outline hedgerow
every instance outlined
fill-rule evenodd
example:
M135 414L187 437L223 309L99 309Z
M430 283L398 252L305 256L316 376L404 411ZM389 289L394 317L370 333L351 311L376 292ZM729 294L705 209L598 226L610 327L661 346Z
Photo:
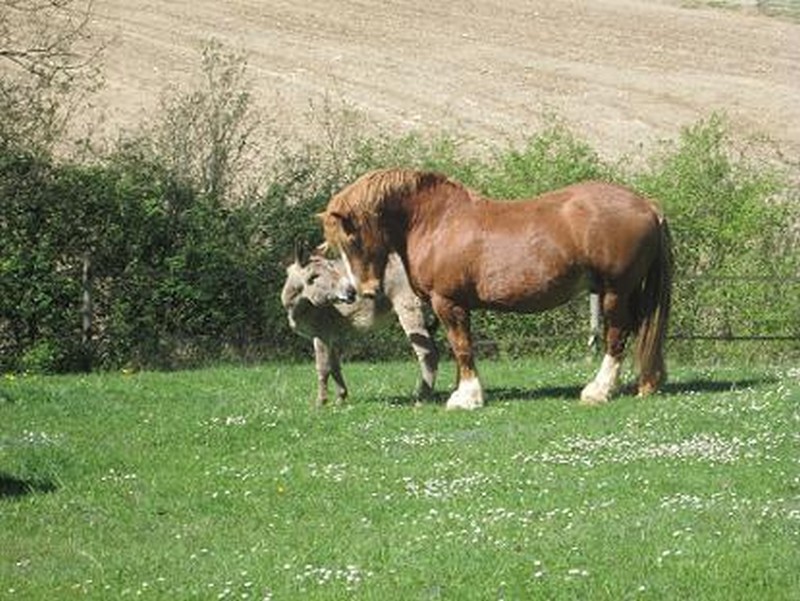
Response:
M322 240L316 217L333 193L370 168L401 166L441 171L490 197L517 199L590 178L622 182L660 201L672 225L677 260L672 332L675 337L744 338L767 335L785 338L776 353L800 351L800 315L798 231L800 203L794 181L798 169L733 137L723 117L716 115L685 129L677 140L663 142L648 160L607 162L566 126L555 121L517 145L469 152L461 139L444 133L437 136L376 134L361 126L351 111L323 110L324 127L318 138L291 147L278 138L266 144L281 149L268 161L256 164L254 116L240 62L211 45L204 54L205 88L164 102L164 118L124 139L110 152L80 159L57 159L37 147L4 144L0 154L0 371L63 371L128 367L172 368L218 361L308 357L310 344L291 332L279 300L285 265L297 240L313 247ZM476 313L474 328L479 353L584 355L589 304L582 298L538 316ZM349 346L349 358L397 358L409 354L399 327L366 335ZM674 353L697 354L699 345L675 343ZM215 136L221 125L230 135Z

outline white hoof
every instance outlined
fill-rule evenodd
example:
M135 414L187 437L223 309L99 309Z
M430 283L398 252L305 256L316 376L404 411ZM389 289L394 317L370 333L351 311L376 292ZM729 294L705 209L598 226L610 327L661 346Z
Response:
M457 409L466 410L473 410L482 407L484 403L481 384L477 378L461 381L458 387L451 395L446 405L447 410L453 410Z
M589 405L603 404L607 402L616 389L618 382L621 363L620 358L616 358L606 354L595 379L585 386L581 394L581 403Z
M596 405L606 403L608 402L610 395L608 390L604 387L600 385L595 381L592 381L583 388L580 399L582 405Z

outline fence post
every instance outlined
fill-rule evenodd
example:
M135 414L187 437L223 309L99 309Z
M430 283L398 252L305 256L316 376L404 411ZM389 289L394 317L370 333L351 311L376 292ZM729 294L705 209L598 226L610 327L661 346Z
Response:
M92 287L91 256L88 251L83 254L82 261L81 284L82 293L81 306L81 368L88 372L92 370L92 351L91 347L94 305L93 304Z

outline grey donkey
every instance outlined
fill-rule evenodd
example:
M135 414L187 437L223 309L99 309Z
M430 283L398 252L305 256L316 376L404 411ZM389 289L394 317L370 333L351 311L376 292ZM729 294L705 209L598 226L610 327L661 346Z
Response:
M432 312L413 292L400 258L395 254L390 255L383 281L383 293L374 298L356 297L355 292L346 275L343 260L326 258L320 249L309 255L296 248L294 262L286 268L287 276L280 299L287 312L290 326L297 333L313 341L318 382L317 406L324 405L328 399L328 379L332 374L336 387L337 400L341 402L347 397L348 391L341 369L341 349L348 336L356 332L389 323L390 314L394 312L418 359L421 377L417 387L417 399L423 399L432 396L438 368L439 356L429 325L435 323Z

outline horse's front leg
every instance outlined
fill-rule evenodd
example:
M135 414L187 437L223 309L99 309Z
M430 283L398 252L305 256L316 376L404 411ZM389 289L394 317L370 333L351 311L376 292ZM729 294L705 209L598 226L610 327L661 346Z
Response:
M400 324L406 335L417 357L421 374L421 378L416 389L416 397L420 400L432 397L438 369L439 355L432 335L425 323L425 317L421 302L417 297L410 293L411 298L403 298L395 302L394 308Z
M448 340L451 346L457 365L457 388L451 395L446 405L447 409L465 409L472 410L483 406L484 402L482 388L475 365L470 332L470 315L468 310L443 297L435 296L431 299L433 309L446 329Z

